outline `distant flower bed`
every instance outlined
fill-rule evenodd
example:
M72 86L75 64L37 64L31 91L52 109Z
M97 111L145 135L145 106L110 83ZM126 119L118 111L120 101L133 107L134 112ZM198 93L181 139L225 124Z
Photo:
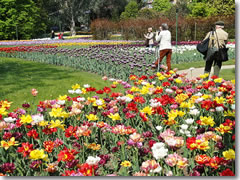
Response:
M75 84L68 90L68 94L61 95L56 99L40 101L38 105L30 111L32 104L24 103L13 111L9 110L12 102L5 100L0 100L0 133L1 141L0 174L6 176L235 176L235 81L226 81L215 76L211 77L209 81L202 81L209 74L205 74L194 80L187 80L183 74L179 74L174 71L162 71L151 76L141 75L142 76L130 75L128 82L103 76L103 80L112 81L112 86L97 89L88 84L83 85ZM115 93L111 90L122 84L124 91ZM38 93L37 89L32 89L33 100Z
M80 39L84 38L88 39L86 38L90 38L93 36L91 35L77 35L73 36L67 36L63 38L66 39L70 39L75 38L73 39L77 38L81 38Z
M202 41L179 41L181 42L177 42L177 45L196 45ZM176 45L176 41L172 41L172 45Z
M39 46L25 46L9 47L0 47L0 52L5 52L9 53L18 52L30 52L45 48L55 48L58 46L43 45Z
M30 40L12 41L0 41L0 46L9 46L30 45L36 45L41 44L41 45L66 46L73 46L78 45L83 46L100 45L109 45L114 44L112 45L123 44L130 44L135 42L136 41L111 40L98 40L80 39L72 39L58 40L60 39L52 40L48 39L45 39L41 40Z

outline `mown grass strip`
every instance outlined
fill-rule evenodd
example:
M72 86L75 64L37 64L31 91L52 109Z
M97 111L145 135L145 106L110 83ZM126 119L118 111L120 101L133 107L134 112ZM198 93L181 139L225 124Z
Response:
M81 85L81 88L84 84L88 84L94 87L98 90L110 85L111 85L111 81L103 81L101 76L91 73L86 72L82 72L72 68L58 66L46 64L35 62L24 61L23 59L9 58L0 58L0 100L4 100L6 99L13 102L12 107L14 109L20 105L24 103L30 103L34 100L35 107L39 100L54 99L61 95L68 94L68 90L71 89L71 86L77 83ZM31 94L31 89L33 88L37 89L39 93L35 99ZM120 87L113 90L115 91L119 91Z

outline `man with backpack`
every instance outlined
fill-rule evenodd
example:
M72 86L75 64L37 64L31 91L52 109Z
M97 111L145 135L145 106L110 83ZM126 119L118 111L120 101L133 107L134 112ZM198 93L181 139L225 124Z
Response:
M221 69L222 63L223 60L221 58L218 53L220 48L222 48L226 47L227 42L228 38L228 33L223 30L224 26L224 22L222 21L217 21L215 24L215 31L213 30L207 33L206 38L205 36L204 40L208 38L208 37L210 38L208 46L208 50L205 59L206 62L205 65L204 73L208 73L210 74L213 63L214 65L214 75L219 76L219 73Z

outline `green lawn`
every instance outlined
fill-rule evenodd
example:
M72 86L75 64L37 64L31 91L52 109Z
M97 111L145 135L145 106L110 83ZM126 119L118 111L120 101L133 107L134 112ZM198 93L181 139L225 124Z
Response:
M219 76L226 80L234 80L236 76L235 75L235 68L231 69L223 69L220 71L220 75Z
M97 89L101 89L106 86L108 86L112 83L108 81L103 81L100 76L91 73L85 72L81 72L72 68L58 66L29 61L25 61L21 59L11 58L0 58L0 100L4 100L6 99L13 102L11 110L12 110L20 106L24 103L32 103L34 99L34 105L38 104L39 100L56 99L59 95L63 95L68 94L68 90L71 89L71 86L77 83L81 85L88 84ZM183 64L173 65L171 66L176 67L180 70L183 69L187 69L191 67L195 67L195 68L204 66L204 61L199 62ZM225 70L221 70L220 76L227 80L235 79L235 69L229 69ZM39 93L35 99L31 94L31 89L33 88L37 89ZM236 60L231 60L224 63L225 65L230 64L234 64ZM113 91L122 91L122 87L118 87Z
M13 102L11 110L19 106L25 102L32 103L34 98L31 94L31 89L33 88L37 89L39 93L35 99L33 104L38 104L39 100L54 99L61 95L68 94L68 90L71 89L72 85L77 83L81 85L88 84L94 87L98 90L103 88L103 87L111 85L111 81L103 81L100 76L91 73L83 72L70 68L51 65L34 62L25 61L21 59L11 58L0 58L0 100L4 100L6 99ZM119 87L114 90L119 92L120 87Z

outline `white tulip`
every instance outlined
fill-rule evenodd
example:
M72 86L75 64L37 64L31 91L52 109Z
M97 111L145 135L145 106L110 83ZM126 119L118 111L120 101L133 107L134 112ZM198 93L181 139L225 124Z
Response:
M17 120L16 118L8 117L3 119L5 120L4 121L8 123L11 123Z
M98 162L102 159L100 157L96 156L97 157L89 156L86 161L86 163L88 163L90 165L94 165L98 164Z
M73 90L68 90L68 93L73 94L76 92Z
M103 102L100 100L96 100L96 104L99 106L103 105Z
M77 94L82 94L82 91L79 89L78 89L74 92Z
M59 100L58 99L57 104L62 105L66 104L65 103L65 100Z
M162 126L158 126L155 128L159 131L160 131L164 128Z
M194 115L199 115L200 113L201 112L197 109L192 109L194 110L190 110L189 114Z
M84 86L83 84L84 88L89 88L91 86L88 84L84 84Z
M33 115L31 116L34 123L38 123L44 120L44 118L42 114L35 114L37 115Z
M181 127L181 129L186 130L188 129L188 125L187 124L183 124L179 127Z
M205 99L201 98L199 98L195 100L195 103L199 103L203 101Z
M156 169L152 170L150 170L150 172L159 173L162 169L161 165L160 167L159 165Z
M181 129L178 131L182 134L186 134L185 133L183 129Z
M192 124L194 121L194 119L190 118L188 119L187 119L184 121L188 124Z
M223 112L224 110L225 109L221 106L217 106L219 107L216 107L216 111L219 112Z
M84 97L80 97L76 99L78 100L76 101L81 101L79 102L84 101L85 101L85 98Z
M202 94L203 93L198 92L197 94L194 94L194 96L200 96L201 98Z
M215 94L217 97L221 97L223 93L221 92L219 92Z

